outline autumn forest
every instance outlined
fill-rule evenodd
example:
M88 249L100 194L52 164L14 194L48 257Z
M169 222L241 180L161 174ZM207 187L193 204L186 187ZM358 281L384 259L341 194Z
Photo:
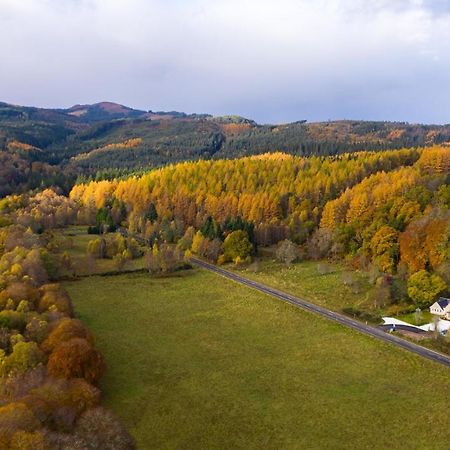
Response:
M46 112L0 105L3 116L2 185L0 212L0 448L23 449L103 448L108 449L134 449L134 439L114 413L102 405L102 379L108 364L65 287L74 288L79 281L107 277L114 283L126 274L144 274L155 283L198 275L191 262L194 257L242 273L266 275L267 267L275 267L275 274L298 267L312 268L319 281L340 271L331 288L357 300L333 305L332 290L326 291L330 308L377 327L383 316L406 317L426 311L437 298L450 295L450 148L445 140L447 128L436 130L384 123L292 124L277 131L236 116L218 118L114 109L114 114L99 105L82 114L75 110ZM437 335L426 344L442 353L450 353L450 337ZM46 123L46 127L27 129L27 122ZM146 438L135 431L139 443Z

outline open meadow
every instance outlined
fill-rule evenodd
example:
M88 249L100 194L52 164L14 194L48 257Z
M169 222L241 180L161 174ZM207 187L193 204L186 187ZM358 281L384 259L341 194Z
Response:
M108 370L102 384L104 403L117 413L137 440L138 448L196 448L425 449L436 450L448 448L447 430L449 425L450 378L448 368L342 327L207 272L192 269L169 277L153 278L141 273L104 277L95 276L65 283L79 316L96 337L96 342L106 359Z
M346 307L360 307L366 303L368 295L373 287L368 280L367 274L361 271L346 271L344 264L312 261L305 261L288 265L276 261L272 258L266 257L250 265L239 268L229 264L228 269L237 271L244 276L300 297L306 298L323 307L339 312ZM343 281L346 276L350 282L346 285Z

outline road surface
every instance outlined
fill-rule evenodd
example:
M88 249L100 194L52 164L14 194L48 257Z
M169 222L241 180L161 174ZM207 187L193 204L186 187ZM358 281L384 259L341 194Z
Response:
M254 289L307 311L315 313L365 334L395 345L399 347L412 352L436 362L443 364L450 367L450 357L410 342L391 334L385 332L378 328L363 323L341 314L337 313L294 296L267 286L256 281L250 280L235 273L224 269L196 258L190 258L193 264L229 279Z

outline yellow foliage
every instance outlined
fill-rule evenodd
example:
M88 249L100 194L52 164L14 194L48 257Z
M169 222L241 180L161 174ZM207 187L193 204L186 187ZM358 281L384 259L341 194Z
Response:
M418 163L426 172L433 173L445 173L450 171L450 147L441 147L435 146L430 148L423 151Z
M209 216L222 223L229 217L239 216L256 224L263 223L275 224L286 219L280 206L282 197L288 197L288 215L317 220L325 203L371 174L383 169L390 170L403 165L413 163L418 157L417 150L397 150L382 152L363 152L356 154L347 154L326 158L317 157L301 158L279 152L234 160L201 161L176 164L153 170L141 177L133 176L125 180L101 181L75 186L69 195L72 199L88 207L99 208L114 198L124 203L130 212L128 217L130 228L139 229L146 225L140 222L152 202L155 206L160 217L177 218L187 225L195 225ZM338 204L333 213L339 217L333 220L345 220L347 205ZM349 195L348 202L353 198Z
M27 151L38 150L40 150L33 146L16 140L11 140L13 141L8 142L7 146L8 150L14 151L15 150Z
M98 154L110 151L111 150L122 149L126 150L127 149L134 148L142 144L142 138L133 138L122 142L113 143L94 149L89 152L80 154L72 159L79 161L88 159Z

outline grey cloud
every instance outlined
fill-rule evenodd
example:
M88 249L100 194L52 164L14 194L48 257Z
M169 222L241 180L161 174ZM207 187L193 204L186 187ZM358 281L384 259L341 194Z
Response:
M447 88L450 80L450 8L445 1L393 0L277 0L61 0L0 0L0 59L4 68L0 73L0 100L21 104L34 104L44 106L69 106L76 103L110 100L145 109L177 109L189 112L238 113L263 122L276 122L301 119L318 120L345 118L400 120L423 122L449 122L450 92Z

